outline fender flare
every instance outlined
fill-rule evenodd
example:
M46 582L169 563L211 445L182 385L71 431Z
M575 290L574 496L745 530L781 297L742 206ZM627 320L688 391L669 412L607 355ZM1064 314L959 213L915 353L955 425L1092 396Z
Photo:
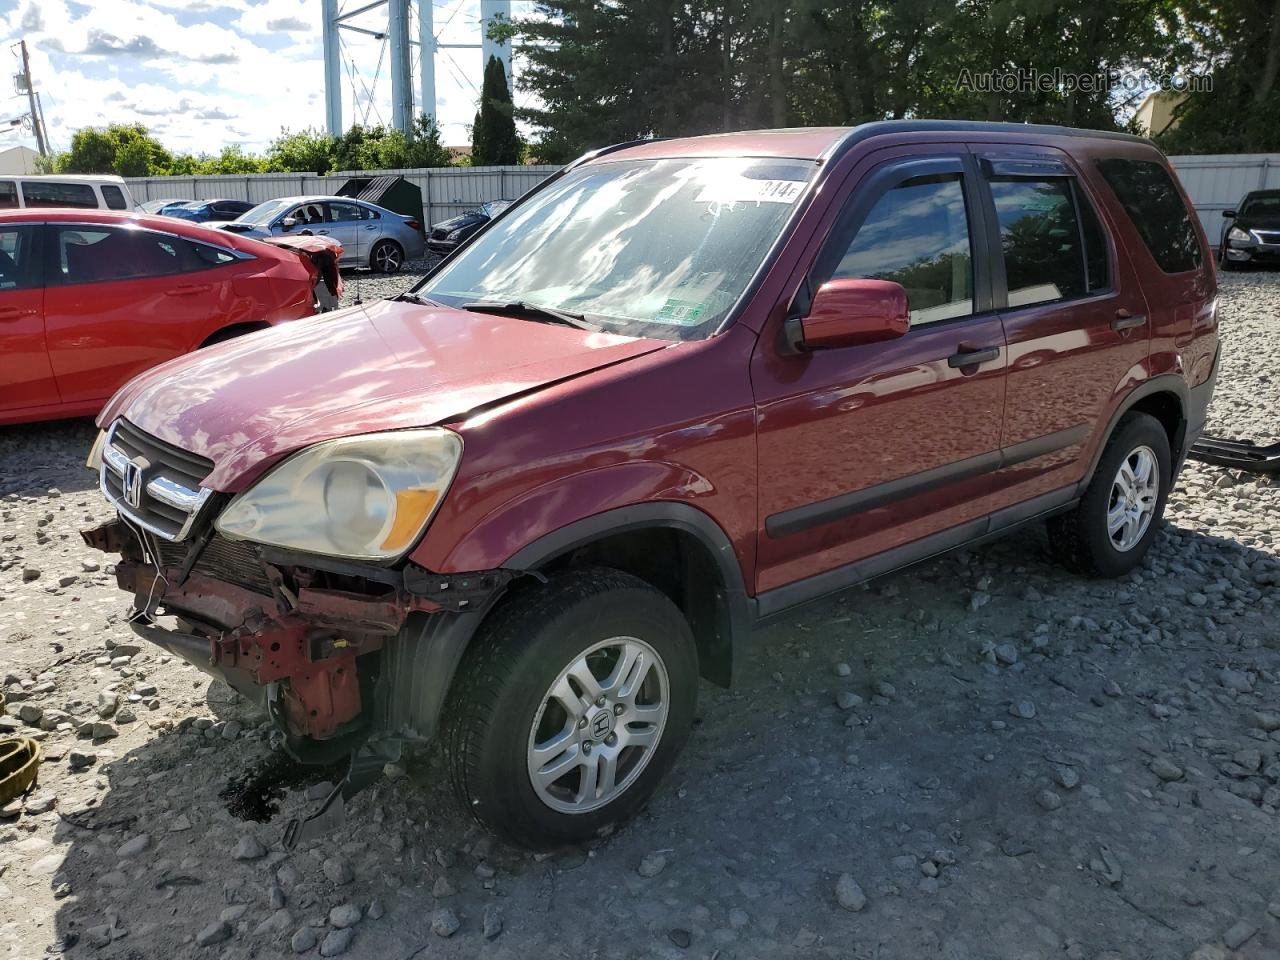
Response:
M1126 394L1109 420L1090 461L1089 466L1077 488L1077 493L1082 493L1090 485L1107 443L1122 417L1133 409L1141 400L1159 393L1170 393L1177 397L1181 413L1180 421L1175 434L1172 453L1175 463L1175 473L1185 457L1186 449L1186 437L1188 426L1187 414L1190 402L1190 391L1181 374L1167 373L1155 376L1141 382Z
M418 740L430 740L438 732L441 714L466 649L503 593L494 593L481 608L462 613L412 614L398 636L384 644L382 665L375 688L374 727L381 734ZM501 569L532 573L573 549L609 535L647 528L669 528L690 534L701 543L718 569L723 607L722 642L728 643L728 665L723 677L712 678L730 684L740 669L754 616L754 601L747 595L740 567L728 536L709 515L687 504L661 501L615 508L574 522L546 534L522 548L503 563Z

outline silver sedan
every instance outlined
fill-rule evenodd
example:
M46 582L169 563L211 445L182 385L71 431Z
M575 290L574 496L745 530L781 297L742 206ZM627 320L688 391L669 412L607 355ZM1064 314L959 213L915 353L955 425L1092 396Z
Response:
M208 226L252 237L291 235L319 235L332 237L343 246L342 266L368 266L377 272L396 273L407 260L421 258L426 250L421 221L363 201L331 196L299 196L272 200L259 204L233 221L212 222Z

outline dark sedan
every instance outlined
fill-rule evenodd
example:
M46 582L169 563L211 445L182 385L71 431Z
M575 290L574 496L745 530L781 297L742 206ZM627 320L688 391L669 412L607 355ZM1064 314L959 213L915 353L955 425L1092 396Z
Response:
M215 199L175 203L161 209L161 214L193 222L202 222L233 220L254 207L255 204L243 201L226 199Z
M503 199L490 201L461 215L433 225L428 237L427 246L432 253L443 255L448 254L511 204L512 200Z
M1223 211L1227 222L1223 230L1220 243L1219 262L1222 267L1231 268L1248 264L1280 265L1280 190L1261 190L1248 193L1236 209Z

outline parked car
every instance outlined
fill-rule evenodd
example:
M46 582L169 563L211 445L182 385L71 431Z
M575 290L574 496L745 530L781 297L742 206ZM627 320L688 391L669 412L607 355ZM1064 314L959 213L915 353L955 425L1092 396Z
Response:
M490 201L460 215L433 225L426 245L431 252L445 256L479 230L484 225L499 214L515 201L503 199Z
M640 808L690 736L700 676L726 685L742 667L752 626L854 584L1035 521L1047 521L1051 547L1071 570L1119 577L1143 562L1188 447L1201 433L1218 366L1217 297L1207 241L1164 157L1145 139L1032 125L907 121L632 143L586 155L525 196L406 295L197 354L132 381L104 409L92 462L120 518L85 535L115 557L119 586L148 606L130 618L142 633L265 705L296 757L325 762L353 750L352 773L319 816L289 831L291 842L314 835L402 740L441 738L454 787L478 820L516 842L543 847L595 837ZM129 527L150 531L160 579Z
M0 212L0 424L96 414L113 392L139 372L197 348L313 313L319 271L306 256L168 218L104 211L44 210Z
M159 214L165 207L194 202L188 199L178 198L166 198L146 201L138 204L137 207L138 212L149 214Z
M245 236L258 237L287 234L333 236L344 248L343 266L367 266L376 271L386 273L397 273L407 259L416 259L424 256L424 241L420 221L362 201L338 197L312 196L282 198L257 205L231 222L209 222L210 226Z
M1228 269L1248 264L1280 265L1280 190L1257 190L1247 194L1236 209L1223 211L1224 224L1219 247L1219 265Z
M135 202L125 181L120 176L42 175L31 175L12 178L0 178L0 210L31 208L65 207L91 209L134 210Z
M225 221L233 220L253 208L255 204L244 201L225 199L216 200L182 201L162 208L159 212L163 215L195 222Z

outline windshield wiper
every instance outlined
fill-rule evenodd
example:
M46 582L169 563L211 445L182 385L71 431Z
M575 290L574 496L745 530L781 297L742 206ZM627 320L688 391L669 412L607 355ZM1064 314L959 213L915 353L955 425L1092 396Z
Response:
M445 306L436 301L421 296L411 291L408 291L390 299L400 301L409 302L421 305L439 307Z
M586 319L584 315L542 306L518 299L517 301L475 301L462 303L462 309L477 312L516 316L525 316L531 319L562 324L596 332L600 328Z

